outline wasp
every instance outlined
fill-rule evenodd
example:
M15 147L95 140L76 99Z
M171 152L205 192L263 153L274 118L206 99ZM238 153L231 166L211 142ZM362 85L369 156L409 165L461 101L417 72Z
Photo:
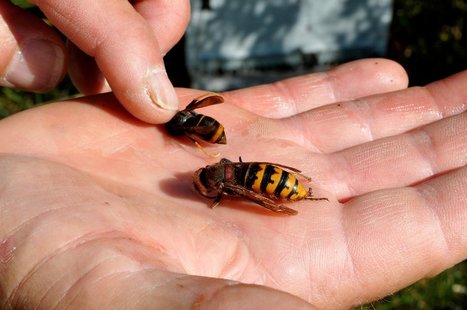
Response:
M298 213L297 211L278 203L279 200L297 201L302 200L328 200L328 198L319 198L313 196L311 188L306 189L299 180L299 177L311 182L311 178L305 176L297 169L276 163L264 162L242 162L241 156L238 162L233 162L227 159L221 159L219 163L207 166L198 170L194 173L193 182L195 190L203 196L214 200L210 208L216 207L220 202L224 195L242 196L258 204L263 207L275 212L287 215L294 215Z
M174 136L186 136L204 153L215 158L220 155L207 153L198 141L203 141L214 144L227 144L224 128L218 121L211 117L194 112L193 110L217 104L224 102L223 97L217 94L212 93L208 93L194 99L184 110L178 112L170 121L165 124L167 131Z

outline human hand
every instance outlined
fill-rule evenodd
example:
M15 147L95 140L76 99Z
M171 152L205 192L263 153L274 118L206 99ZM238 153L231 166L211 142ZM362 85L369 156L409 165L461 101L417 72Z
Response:
M302 201L286 205L299 211L297 216L280 216L242 199L224 199L218 208L211 210L208 201L192 191L192 173L198 168L217 161L207 157L187 140L168 137L164 129L137 121L125 112L110 94L51 104L16 114L0 122L0 193L0 307L162 308L215 307L270 309L310 307L304 300L321 309L345 308L380 298L425 277L431 277L467 257L467 162L466 71L423 88L406 88L407 79L402 69L390 61L370 59L345 64L329 72L298 77L277 83L226 93L226 103L202 109L202 113L213 116L226 127L228 145L207 149L220 151L224 157L234 160L240 155L246 161L271 161L298 168L314 179L311 185L317 196L330 198L329 202ZM181 101L187 103L201 92L192 90L179 90Z
M64 76L69 61L69 75L79 90L85 94L93 94L109 91L111 87L115 95L130 113L142 120L151 123L162 123L168 121L175 113L178 107L178 98L167 76L162 57L183 35L189 19L189 0L166 1L158 0L134 1L120 1L108 0L104 1L84 0L79 1L63 0L30 1L37 5L54 25L70 40L69 51L57 33L50 27L27 11L21 9L5 1L0 1L0 41L2 45L2 52L0 56L0 85L35 91L45 91L56 85Z

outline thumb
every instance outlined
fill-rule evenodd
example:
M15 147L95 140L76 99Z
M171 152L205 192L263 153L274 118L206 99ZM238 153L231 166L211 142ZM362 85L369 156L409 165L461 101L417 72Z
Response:
M57 28L61 31L80 49L90 56L94 57L99 68L116 96L125 108L132 114L143 121L151 123L162 123L167 121L175 114L178 107L178 98L165 70L162 56L162 52L157 39L149 24L133 7L128 1L101 0L100 1L88 0L75 1L69 0L44 0L35 2Z

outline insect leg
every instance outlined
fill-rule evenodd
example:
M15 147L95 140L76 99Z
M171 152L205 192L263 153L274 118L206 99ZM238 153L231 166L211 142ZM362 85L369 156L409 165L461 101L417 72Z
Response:
M312 189L310 188L309 187L307 195L303 198L307 200L312 200L316 201L323 200L329 201L329 199L325 197L314 197L312 193Z
M210 153L205 150L197 141L194 141L195 145L206 155L210 157L211 157L215 158L220 156L220 153L219 152L215 153Z
M222 198L223 192L222 194L222 190L221 190L214 200L210 207L211 208L213 209L214 208L218 206Z
M191 136L189 135L186 136L206 155L215 158L220 156L220 153L210 153L205 150L199 143L198 141Z

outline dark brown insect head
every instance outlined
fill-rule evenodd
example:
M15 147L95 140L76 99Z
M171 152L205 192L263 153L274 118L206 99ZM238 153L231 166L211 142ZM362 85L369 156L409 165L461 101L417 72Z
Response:
M230 161L226 159L222 159L219 163L212 165L207 166L203 168L198 169L194 174L193 178L193 182L195 190L203 196L207 198L213 199L220 195L223 190L223 186L225 178L225 164Z

